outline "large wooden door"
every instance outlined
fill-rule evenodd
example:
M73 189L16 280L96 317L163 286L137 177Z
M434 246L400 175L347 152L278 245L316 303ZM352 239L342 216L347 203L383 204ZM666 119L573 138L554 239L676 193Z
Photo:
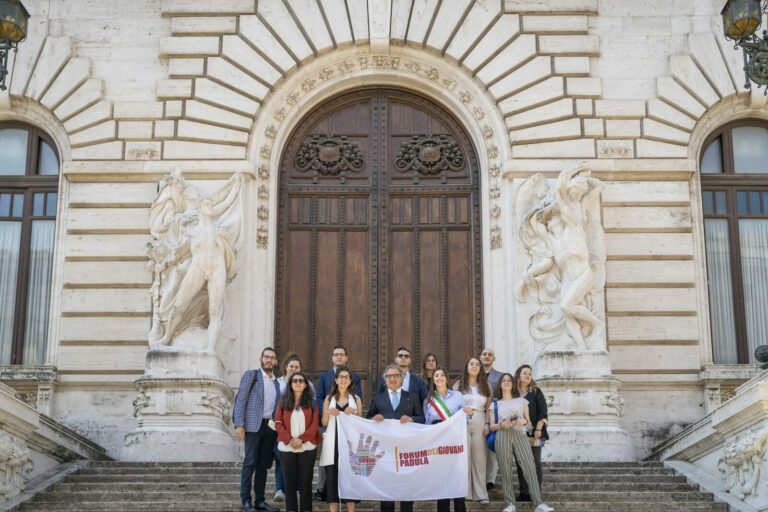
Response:
M482 340L482 324L478 163L470 140L448 113L420 96L386 89L370 89L340 96L310 114L295 131L282 157L280 173L280 224L276 313L276 344L281 358L290 351L302 355L307 371L314 375L330 367L332 346L340 342L347 348L351 368L363 376L365 396L370 396L371 387L400 346L409 347L413 356L412 370L419 372L423 354L434 351L440 363L456 375L470 355L479 353Z

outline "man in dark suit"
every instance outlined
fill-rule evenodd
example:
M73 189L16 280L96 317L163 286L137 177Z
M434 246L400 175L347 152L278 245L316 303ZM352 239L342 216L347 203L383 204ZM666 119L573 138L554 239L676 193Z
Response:
M260 369L250 370L243 373L233 409L234 437L245 442L245 453L242 468L240 494L242 504L241 511L246 512L260 511L265 512L278 512L265 501L265 490L267 471L272 466L273 448L277 433L269 427L268 422L274 415L280 394L278 382L274 375L273 370L276 363L276 352L270 347L266 347L261 354ZM251 499L252 477L256 507Z
M425 419L422 407L422 402L414 395L403 389L402 385L403 379L403 372L400 366L393 364L386 367L383 378L386 383L385 389L378 392L374 395L366 417L375 421L380 422L386 419L395 419L404 424L409 422L424 423ZM401 501L400 506L400 512L413 512L413 501ZM387 502L381 501L381 512L394 512L394 502Z
M410 367L412 363L411 352L405 347L399 347L396 353L396 358L394 364L400 368L403 374L402 388L418 398L418 403L422 405L428 394L428 388L425 382L419 377L410 371ZM379 382L378 392L384 391L387 387L382 377Z
M320 412L322 418L324 400L331 390L337 369L347 365L348 357L346 348L340 345L336 345L333 349L332 354L332 362L333 366L327 371L320 375L316 388L316 397ZM318 471L319 481L318 483L319 487L314 493L313 498L316 501L325 501L325 470L326 466L320 466ZM354 393L362 399L361 381L360 376L356 373L352 373ZM320 448L318 451L318 459L320 456Z

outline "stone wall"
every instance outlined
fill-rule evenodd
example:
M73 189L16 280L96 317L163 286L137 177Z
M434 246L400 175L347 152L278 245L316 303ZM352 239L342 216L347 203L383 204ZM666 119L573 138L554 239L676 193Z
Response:
M193 0L27 0L32 17L30 36L13 59L9 95L0 95L0 119L26 119L52 133L63 159L55 287L48 361L59 372L52 415L116 452L132 422L133 381L143 372L151 310L145 245L150 239L146 217L160 177L179 166L188 178L213 184L240 170L251 176L244 191L252 219L240 262L241 275L227 295L235 307L227 326L239 342L229 355L231 385L272 337L278 163L285 140L304 114L333 95L360 86L383 84L405 87L426 94L455 112L473 138L481 157L485 330L502 367L512 368L526 359L515 344L519 333L512 293L511 179L541 172L549 176L583 159L606 184L601 207L608 251L606 297L607 334L614 374L623 381L623 426L634 438L638 456L705 413L701 367L711 363L697 162L704 136L723 122L740 117L768 117L763 95L744 92L740 56L721 36L718 0L625 2L618 0L394 0L390 1L228 0L207 3ZM656 406L659 395L675 397L667 406Z

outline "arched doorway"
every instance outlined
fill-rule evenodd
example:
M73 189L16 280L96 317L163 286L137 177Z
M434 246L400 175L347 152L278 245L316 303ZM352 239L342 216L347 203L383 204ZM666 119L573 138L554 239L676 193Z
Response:
M407 346L413 354L413 370L418 372L422 355L432 351L452 373L458 373L469 355L478 353L482 340L482 325L479 180L477 159L469 137L457 122L440 107L419 95L379 87L346 94L321 105L300 123L287 144L280 163L279 230L276 314L276 345L281 355L294 351L301 354L311 375L329 368L331 348L340 341L348 349L349 365L363 377L366 396L385 365L392 361L397 347Z

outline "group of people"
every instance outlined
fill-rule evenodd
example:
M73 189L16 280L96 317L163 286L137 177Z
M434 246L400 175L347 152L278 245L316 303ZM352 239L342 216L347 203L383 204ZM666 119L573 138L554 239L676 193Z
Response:
M471 357L464 366L462 376L449 387L449 375L432 353L425 354L420 377L411 371L411 352L405 347L399 347L394 363L386 367L366 413L366 418L379 422L387 419L435 425L462 410L468 417L469 484L467 497L454 499L454 512L466 512L466 498L486 505L500 470L506 512L515 512L515 502L532 500L537 512L553 511L541 497L541 450L547 435L547 407L545 398L533 379L531 366L522 364L513 374L494 369L495 354L492 349L485 348L479 357ZM240 491L243 512L278 512L265 499L267 471L276 459L276 501L285 501L286 512L311 512L313 498L328 501L330 512L338 512L340 502L350 512L354 512L357 501L341 499L338 492L338 433L335 419L341 414L363 416L361 378L346 366L348 359L346 348L339 345L333 348L331 369L321 374L315 387L302 371L300 357L294 353L287 356L282 366L283 377L276 376L277 355L273 348L265 348L261 353L260 368L244 372L232 412L236 438L245 442ZM313 495L312 488L314 465L319 451L319 490ZM437 512L450 512L450 499L437 500ZM496 432L495 451L490 451L485 438L492 432ZM394 512L394 502L381 502L381 512ZM413 512L413 502L400 502L400 512ZM517 470L519 492L516 497L513 487L514 465Z

